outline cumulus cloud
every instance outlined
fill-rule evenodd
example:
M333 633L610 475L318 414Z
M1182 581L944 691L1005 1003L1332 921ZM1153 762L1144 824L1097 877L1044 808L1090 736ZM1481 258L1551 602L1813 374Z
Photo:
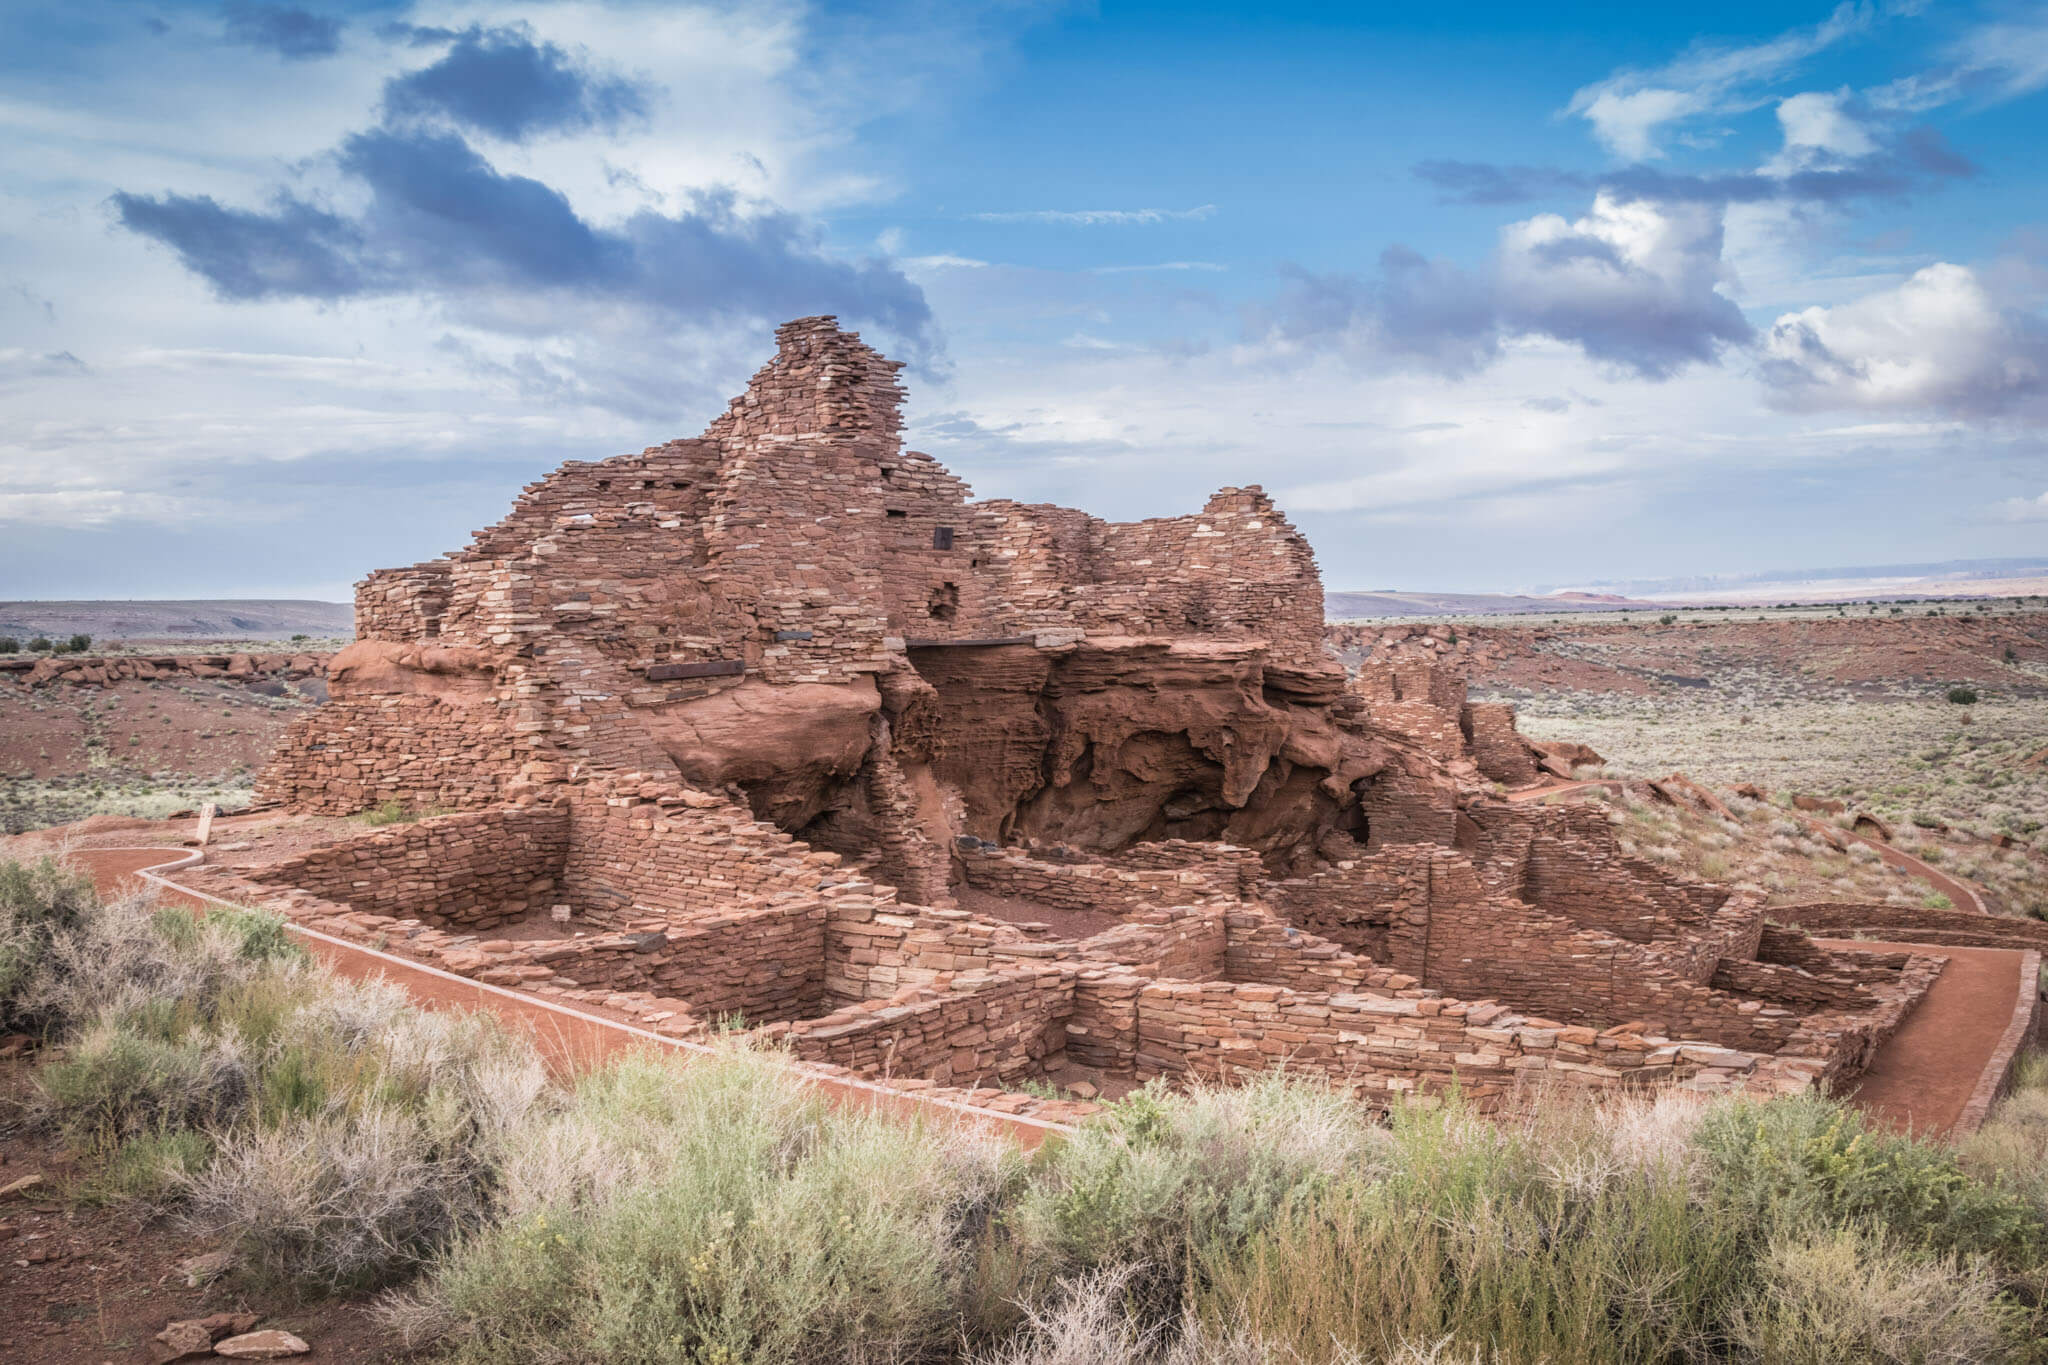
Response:
M289 60L309 60L332 55L339 51L342 24L336 19L290 6L250 0L229 0L223 7L226 37L232 42L272 52Z
M619 76L595 70L554 43L537 41L530 29L523 25L488 28L474 26L462 32L408 29L412 42L446 40L453 44L438 61L387 81L383 99L388 118L440 117L479 132L514 142L543 132L570 132L617 126L622 120L646 114L646 97L640 86Z
M1383 253L1376 275L1364 278L1290 270L1290 284L1275 304L1251 314L1252 331L1288 349L1341 351L1357 363L1408 366L1454 375L1471 373L1497 358L1504 338L1520 335L1545 337L1577 346L1590 357L1646 378L1662 379L1691 363L1713 360L1723 347L1747 341L1752 332L1737 306L1717 290L1723 276L1721 215L1714 205L1627 200L1602 192L1587 215L1573 221L1549 213L1507 225L1489 262L1476 272L1396 246Z
M1814 307L1779 317L1765 340L1762 374L1777 405L1794 408L1929 409L1967 418L2013 413L2037 419L2048 417L2048 327L2036 313L2000 304L1973 269L1942 262L1920 270L1902 284L1835 307Z
M933 344L931 316L922 291L891 264L879 260L847 261L826 254L815 228L785 211L744 207L730 191L700 191L687 210L671 214L645 210L604 226L584 218L560 191L534 178L501 172L455 133L384 127L349 136L332 158L342 174L368 195L359 214L342 215L286 194L261 210L227 207L204 195L116 193L111 202L123 226L168 247L224 299L307 298L327 301L396 293L438 298L465 321L495 330L543 331L552 323L507 300L540 294L653 313L677 322L785 317L824 311L879 322L904 340L916 358L927 359Z
M1647 378L1664 378L1689 363L1711 361L1723 346L1748 340L1752 331L1736 304L1717 290L1725 272L1722 260L1723 227L1720 214L1712 205L1629 202L1601 193L1588 215L1570 222L1557 215L1540 215L1504 229L1496 267L1502 316L1507 328L1578 344L1591 358L1627 368Z

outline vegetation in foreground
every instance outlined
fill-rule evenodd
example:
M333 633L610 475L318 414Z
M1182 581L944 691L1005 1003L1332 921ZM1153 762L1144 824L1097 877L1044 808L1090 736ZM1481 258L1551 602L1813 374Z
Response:
M427 1357L466 1362L973 1362L977 1365L1232 1365L1255 1362L2022 1361L2046 1358L2040 1302L2048 1266L2048 1098L2041 1069L1960 1152L1880 1134L1828 1101L1544 1100L1523 1120L1486 1121L1453 1100L1380 1120L1327 1090L1278 1075L1238 1090L1140 1091L1073 1135L1028 1157L976 1131L828 1107L776 1054L733 1045L707 1062L635 1055L567 1084L551 1080L529 1046L483 1017L415 1011L390 987L341 982L305 961L275 918L100 902L83 878L50 863L0 863L0 1022L48 1040L27 1121L56 1128L93 1158L76 1195L190 1223L230 1250L245 1282L302 1296L378 1293L381 1314Z

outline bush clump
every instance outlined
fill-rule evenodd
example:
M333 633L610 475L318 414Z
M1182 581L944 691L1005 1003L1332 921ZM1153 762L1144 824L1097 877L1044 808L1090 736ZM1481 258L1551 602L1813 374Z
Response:
M1965 685L1958 685L1949 688L1945 694L1947 702L1964 705L1973 704L1979 702L1979 694L1975 689Z
M2042 1361L2048 1254L2048 1063L2027 1059L2017 1089L1960 1151L1879 1132L1830 1099L1529 1095L1522 1117L1479 1115L1452 1092L1377 1116L1325 1084L1269 1073L1236 1088L1147 1086L1028 1157L974 1129L830 1104L776 1051L735 1038L702 1059L634 1053L568 1081L548 1079L531 1044L483 1016L419 1011L393 986L343 983L307 961L272 916L101 901L61 864L0 864L8 1008L59 1046L36 1074L37 1114L95 1159L79 1196L169 1215L230 1249L243 1276L313 1294L386 1288L376 1310L409 1344L455 1362L690 1362L695 1365L976 1361L980 1365L1198 1365L1535 1362Z

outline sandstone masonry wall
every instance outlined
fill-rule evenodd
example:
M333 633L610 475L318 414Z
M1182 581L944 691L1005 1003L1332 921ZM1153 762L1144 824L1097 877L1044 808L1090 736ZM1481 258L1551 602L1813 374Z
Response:
M250 871L250 879L264 885L296 888L355 909L480 928L517 918L552 904L569 838L568 812L557 805L503 808L435 817L319 849Z

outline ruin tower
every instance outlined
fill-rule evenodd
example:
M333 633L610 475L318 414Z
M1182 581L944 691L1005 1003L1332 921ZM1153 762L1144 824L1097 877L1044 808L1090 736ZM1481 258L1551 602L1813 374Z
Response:
M611 771L667 772L708 789L741 792L759 816L826 842L873 842L881 829L940 850L953 838L1023 832L1095 846L1173 830L1306 845L1341 818L1362 760L1346 757L1332 712L1344 675L1321 646L1321 588L1312 550L1259 488L1223 489L1190 515L1120 525L1054 506L971 501L968 486L927 455L903 449L901 368L823 316L779 327L776 353L703 434L599 462L572 461L524 489L508 516L441 560L371 574L357 589L358 642L333 661L331 702L297 725L259 781L263 795L301 809L344 814L392 799L413 808L470 809ZM1278 828L1237 818L1255 789L1285 781L1312 794L1300 817ZM990 753L976 749L976 727L1003 730Z

